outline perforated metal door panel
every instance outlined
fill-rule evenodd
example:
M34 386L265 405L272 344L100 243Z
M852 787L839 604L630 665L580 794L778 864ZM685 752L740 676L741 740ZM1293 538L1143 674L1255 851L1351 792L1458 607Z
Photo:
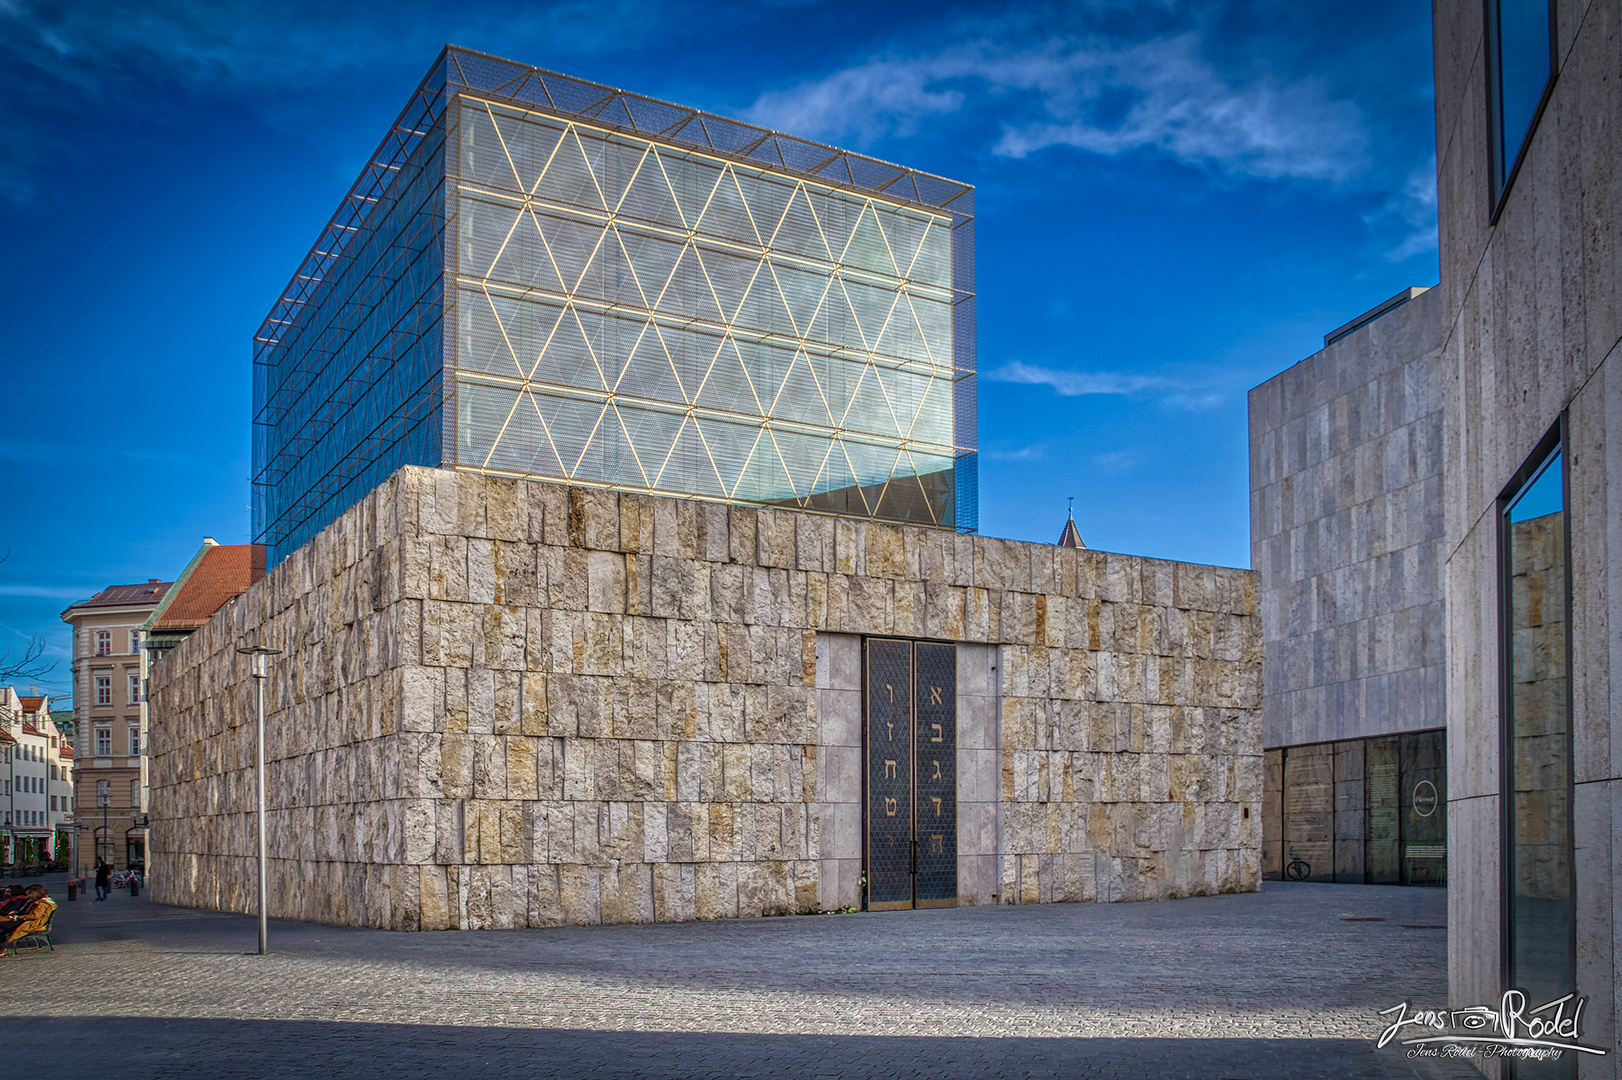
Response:
M912 645L906 641L874 639L867 641L868 859L868 909L878 910L912 907L913 762L912 757Z
M916 802L915 809L917 852L915 902L918 907L955 906L957 894L956 833L956 667L955 646L920 642L915 646L916 754Z

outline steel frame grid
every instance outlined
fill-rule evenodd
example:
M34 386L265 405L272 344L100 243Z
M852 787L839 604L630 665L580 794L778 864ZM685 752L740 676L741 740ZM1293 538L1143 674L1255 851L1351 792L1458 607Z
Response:
M443 141L430 130L394 172L398 180L377 196L370 213L349 232L345 257L334 262L320 288L312 292L275 344L259 343L254 359L253 480L253 530L256 541L267 543L272 564L313 537L323 527L403 464L439 466L441 409L444 197Z
M974 297L974 189L970 185L826 145L448 44L428 71L255 334L256 344L276 345L415 148L441 118L451 97L462 90L508 98L517 107L551 112L563 118L581 117L637 135L692 145L747 164L772 167L824 183L947 212L954 222L954 305ZM957 366L966 374L975 371L972 340Z
M756 167L764 166L829 185L946 212L952 219L952 277L955 455L963 467L954 479L956 528L973 532L977 527L974 312L974 195L972 186L822 144L447 44L409 100L255 334L256 376L299 321L412 154L442 119L452 97L465 90L507 99L517 107L550 112L562 118L581 117L638 135L691 146ZM255 536L263 540L265 528L259 494L260 460L256 460ZM256 429L255 456L260 459L261 440Z
M456 465L488 473L555 476L572 482L816 511L842 496L848 514L955 527L956 467L973 465L953 444L962 419L951 298L951 217L770 170L469 94L446 111L448 230L458 238L448 250L448 318L461 335L445 350L457 375L447 389L468 399L445 417Z

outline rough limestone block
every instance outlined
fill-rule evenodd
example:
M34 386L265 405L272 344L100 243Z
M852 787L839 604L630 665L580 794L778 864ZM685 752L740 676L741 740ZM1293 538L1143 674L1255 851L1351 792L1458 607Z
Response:
M590 611L623 614L626 609L626 562L621 554L611 551L591 551L586 553L587 595L587 607Z
M794 528L795 564L796 568L821 574L833 570L834 558L834 519L822 515L806 514L788 514Z
M590 925L601 923L601 868L594 866L572 865L566 864L559 867L559 903L564 923Z
M171 714L152 731L153 806L176 816L172 838L155 827L152 863L188 902L243 905L251 893L251 831L239 807L251 796L252 693L231 650L249 623L279 642L313 634L270 686L274 847L308 846L314 861L286 860L287 890L311 916L401 929L715 917L783 911L860 896L862 632L959 640L959 834L964 903L1181 895L1219 880L1239 888L1258 827L1236 815L1259 800L1259 633L1246 602L1247 575L775 510L746 510L409 469L388 483L408 495L371 496L326 539L295 555L154 670L151 707ZM964 669L973 642L1008 641L1003 648Z
M731 918L739 915L739 889L737 865L729 862L708 862L695 865L695 916L699 919Z
M654 897L651 867L643 863L626 863L602 868L600 880L601 921L608 923L631 923L652 922L654 918Z
M622 492L619 497L620 529L619 550L628 553L651 554L655 548L656 501L648 496Z
M653 883L653 906L654 920L662 922L690 921L696 918L696 886L697 874L693 865L673 862L655 862L651 868Z
M445 868L437 865L427 865L418 867L420 907L419 925L422 930L436 930L447 929L452 925L448 897Z

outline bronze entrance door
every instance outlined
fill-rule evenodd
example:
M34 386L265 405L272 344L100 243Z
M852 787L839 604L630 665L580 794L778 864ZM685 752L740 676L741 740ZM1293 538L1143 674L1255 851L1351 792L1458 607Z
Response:
M865 644L865 697L867 773L867 909L955 906L957 895L956 834L956 659L953 645L890 639L869 639Z

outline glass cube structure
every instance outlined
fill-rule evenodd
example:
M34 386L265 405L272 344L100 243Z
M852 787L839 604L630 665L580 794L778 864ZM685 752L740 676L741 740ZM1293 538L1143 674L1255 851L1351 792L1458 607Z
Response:
M977 518L972 187L711 115L453 47L444 51L255 337L254 534L279 562L403 463L552 479L594 486L974 530Z

